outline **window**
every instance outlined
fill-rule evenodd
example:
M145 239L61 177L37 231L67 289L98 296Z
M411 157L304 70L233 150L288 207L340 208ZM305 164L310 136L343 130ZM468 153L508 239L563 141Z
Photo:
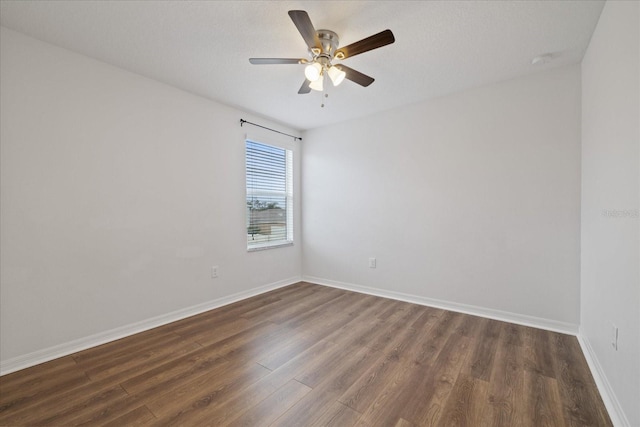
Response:
M293 152L289 150L252 141L246 139L246 214L247 246L248 250L255 250L293 244L293 179L292 174Z

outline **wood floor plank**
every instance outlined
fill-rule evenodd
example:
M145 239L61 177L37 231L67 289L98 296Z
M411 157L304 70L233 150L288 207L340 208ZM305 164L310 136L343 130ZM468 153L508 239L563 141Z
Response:
M269 373L268 375L251 384L243 389L238 389L226 396L224 400L218 400L216 412L207 414L206 424L214 426L219 426L227 424L235 419L244 412L258 404L275 392L279 388L274 385ZM281 386L287 383L283 380Z
M308 425L311 427L339 427L355 425L361 414L349 407L335 400L333 403L329 404L325 411L318 417Z
M279 323L288 322L297 317L305 314L311 311L320 309L321 311L323 306L330 305L338 298L344 294L344 291L335 290L337 292L328 293L324 294L324 293L317 292L304 303L292 304L290 302L288 307L284 307L268 317L269 320L275 323Z
M283 414L309 392L311 388L294 380L291 380L262 401L244 412L238 417L227 425L235 427L251 427L259 425L269 425Z
M532 328L524 328L524 335L525 361L525 369L532 372L551 378L555 378L555 374L554 361L552 357L552 350L548 332Z
M188 401L188 397L184 398L184 389L193 384L205 384L209 382L211 377L222 376L228 372L230 362L226 361L223 363L218 364L209 369L204 371L195 369L192 370L186 369L179 374L141 389L134 394L129 394L113 402L106 411L99 407L94 407L92 412L85 412L81 414L82 419L78 419L79 423L83 423L100 424L110 422L121 414L126 413L148 402L165 397L167 393L175 393L172 400L178 400L181 398ZM195 390L201 390L196 385Z
M108 423L131 411L138 406L137 399L133 398L126 394L115 396L109 400L104 399L90 404L63 414L64 415L56 417L55 425L86 425L88 426L101 425Z
M375 316L381 320L386 320L395 314L400 310L406 307L407 303L401 301L391 300L387 300L385 304L383 309Z
M310 337L317 339L323 339L328 335L350 322L357 313L366 308L367 304L367 300L359 297L358 294L344 292L338 297L286 322L281 324L288 328L303 331Z
M427 371L413 394L409 398L405 407L402 412L402 418L419 425L438 425L439 419L455 385L462 366L469 355L469 351L472 339L458 334L453 334L447 341L436 359L432 368Z
M158 396L164 396L167 392L171 393L177 389L176 395L180 394L181 387L198 381L203 382L201 377L214 376L221 376L228 373L230 362L218 357L213 364L202 363L197 365L184 364L184 369L174 371L171 375L167 373L157 376L158 370L151 370L148 375L143 374L132 378L136 380L141 377L153 379L138 387L134 393L123 396L111 402L108 408L96 404L89 410L83 411L68 422L73 425L81 424L92 425L97 425L109 422L115 419L121 414L126 413ZM139 386L139 381L133 382Z
M8 387L0 386L0 413L7 411L15 411L27 407L33 403L41 401L46 398L59 389L71 389L89 383L90 380L86 373L74 366L72 370L65 370L65 372L58 372L54 375L46 376L39 376L23 383L18 383Z
M13 415L23 410L30 410L33 406L46 399L60 389L72 389L88 383L90 380L86 373L80 369L75 361L71 356L58 359L36 366L27 370L17 372L0 377L0 423L7 414Z
M127 393L133 394L165 382L170 379L180 376L192 378L205 373L209 372L213 369L225 366L229 364L228 360L206 348L201 347L196 351L144 372L120 383L120 384Z
M600 396L597 392L597 388L589 370L585 359L575 338L563 334L551 333L551 339L554 344L555 356L556 375L563 404L563 410L567 425L596 426L612 426L611 420L604 409L604 405Z
M339 395L364 372L369 364L375 361L382 355L366 347L362 347L358 351L347 353L340 364L334 364L334 370L325 373L324 377L317 383L315 387L283 415L274 422L271 426L309 425L322 416L328 406L335 402Z
M554 379L536 372L526 370L524 377L526 396L527 396L525 421L527 425L534 427L561 427L565 425L560 398L557 381Z
M414 332L406 325L410 325L424 313L424 309L417 305L409 304L405 309L397 311L386 319L384 327L379 328L380 333L371 337L367 346L375 351L386 352L398 347L404 347L410 343L407 337Z
M264 294L258 295L247 300L242 300L193 316L191 316L164 326L162 328L181 335L193 327L206 327L221 323L226 321L240 318L242 315L252 310L280 301L284 298L289 298L302 290L309 288L300 284L287 286Z
M370 405L364 411L359 419L354 425L362 427L376 425L384 426L395 425L401 417L401 413L403 406L398 397L403 392L405 385L412 379L408 377L408 369L396 370L391 371L394 375L389 377L389 383L387 387L383 388Z
M246 388L268 374L269 370L257 364L252 364L248 366L238 366L228 370L223 375L207 376L200 376L197 380L178 390L171 390L158 399L148 402L147 406L158 419L157 425L175 424L190 425L200 425L199 421L210 416L215 413L217 407L241 390Z
M523 345L523 339L524 327L519 325L508 323L503 324L503 339L508 345L522 347Z
M314 345L318 342L318 340L310 338L303 332L292 331L287 339L277 345L274 345L271 351L266 351L256 362L266 367L272 371L283 365Z
M136 427L149 425L151 422L155 421L155 417L149 410L146 406L140 406L135 409L124 414L116 418L109 422L103 424L103 427L120 427L124 426L131 427Z
M368 345L377 334L381 334L385 326L388 325L385 321L376 318L376 313L385 306L385 302L379 299L378 303L370 304L365 304L361 307L357 307L356 315L336 316L332 314L326 316L330 319L340 319L340 321L333 320L333 324L327 328L322 328L317 332L308 334L314 338L320 338L328 340L340 345L346 342L361 346ZM366 319L366 321L361 321L358 319Z
M487 326L489 319L469 315L463 317L460 322L455 331L458 334L462 335L466 337L474 337L478 335L478 330L482 328Z
M221 352L227 351L230 349L235 349L238 344L257 338L281 329L278 325L268 321L263 321L261 322L254 322L250 328L242 328L234 333L218 335L219 334L212 333L198 338L197 342L203 346L211 346L215 345L219 348Z
M41 398L34 402L29 402L29 405L0 412L0 425L16 426L23 425L34 425L38 421L55 416L79 403L87 401L100 401L100 396L122 396L126 394L122 388L115 382L104 383L100 382L97 383L89 382L80 386L72 388L59 390Z
M225 342L223 347L218 349L221 355L231 360L232 359L237 362L256 362L260 360L265 356L279 349L281 345L285 345L291 340L298 340L299 336L292 337L291 331L287 328L277 324L273 323L261 333L255 334L250 331L234 336L229 342ZM217 344L211 348L218 348Z
M440 425L448 426L475 427L479 425L479 421L483 419L484 412L486 408L485 401L488 387L488 383L482 380L469 375L459 375L453 388L440 415L432 418L428 424L420 424L423 425L431 425L435 426Z
M214 369L194 378L189 377L186 381L177 387L165 388L165 393L147 400L146 405L156 417L160 418L168 415L177 416L199 406L208 405L222 391L234 382L244 380L248 378L258 380L271 372L267 369L257 364L246 365L229 363L225 365L219 365Z
M257 322L239 317L228 318L209 320L200 324L193 324L173 332L185 340L200 341L211 343L209 339L212 335L212 331L215 330L215 338L221 340L240 332L254 327Z
M126 393L119 385L115 385L106 389L101 389L87 395L80 396L75 399L64 402L60 401L53 412L49 413L45 412L32 414L30 418L29 424L34 425L54 426L73 425L78 425L69 422L75 418L81 417L85 414L95 411L96 407L105 407L110 403L126 397Z
M131 368L142 367L146 368L154 361L160 359L167 354L174 354L176 348L185 349L186 352L196 351L202 347L197 343L193 343L182 340L179 337L173 340L167 340L164 346L153 347L146 351L142 349L136 352L132 352L112 359L97 366L90 366L84 367L84 371L88 377L95 381L114 376L121 372L130 370Z
M324 364L327 357L331 358L335 354L341 352L341 349L332 342L325 340L321 340L286 363L270 373L266 378L275 388L279 388L290 380L302 377L308 372L313 372L319 369Z
M307 367L300 373L293 378L310 387L315 387L320 383L334 376L348 365L354 353L359 354L362 352L370 354L371 350L364 347L359 347L355 346L351 347L345 352L343 348L336 346L335 351L324 353L321 358L316 361L313 365Z
M498 345L500 335L502 328L502 322L489 319L484 319L482 328L477 331L477 336L474 340L475 346L469 360L469 370L472 377L485 381L489 381L494 364L493 362Z
M375 327L367 322L358 321L375 313L377 304L370 304L369 299L359 298L354 293L335 300L326 310L321 307L316 310L311 311L306 315L297 317L291 322L286 322L281 325L296 334L301 333L306 339L317 342L325 340L330 340L337 343L343 343L351 337L360 344L367 339L367 334ZM278 357L282 349L274 349L274 356ZM273 359L269 363L274 363Z
M524 388L524 368L523 347L512 344L517 342L510 333L505 333L499 344L494 361L494 367L490 382L488 394L488 408L484 415L483 425L499 427L508 427L518 425L523 425L523 404L525 395Z
M93 383L104 385L114 383L122 384L141 375L157 369L162 366L169 366L177 360L185 360L184 358L193 353L200 351L203 347L197 343L186 343L179 346L167 347L166 351L157 353L153 358L148 359L142 364L130 364L127 369L117 370L113 370L109 372L110 375L98 380L94 379Z
M509 426L612 426L576 337L403 302L301 282L8 375L0 377L0 426L71 425L264 425L305 427L310 426L438 426L461 425L494 427Z
M384 390L392 380L400 375L405 368L399 359L387 355L377 364L372 366L345 391L338 399L339 402L359 412L363 412L372 406L377 399L384 393Z
M430 363L436 358L445 345L447 341L456 331L457 327L465 317L461 314L448 311L439 317L433 328L429 329L428 334L422 336L422 339L415 341L407 351L407 355L415 365L427 368Z
M175 338L170 332L167 332L162 329L158 328L146 331L114 341L94 347L72 355L73 358L79 366L97 365L103 361L124 355L128 352L149 348L156 344Z
M229 394L236 392L254 381L266 372L264 368L256 366L254 370L243 366L240 371L227 365L219 365L210 371L196 377L191 377L184 374L173 378L137 393L126 396L114 402L107 408L94 407L92 411L86 411L71 421L73 425L99 425L109 422L115 422L119 414L126 413L146 402L146 407L155 411L154 416L158 415L158 408L153 406L159 401L164 402L165 406L163 414L168 418L175 418L180 423L186 422L193 425L200 425L192 421L206 413L217 414L216 408L225 402ZM193 403L193 393L211 393L206 396L201 396L199 401ZM155 417L151 424L163 424L162 418ZM185 407L184 411L178 408L183 403ZM190 390L191 394L185 393L185 389Z
M120 383L154 368L175 358L179 358L190 351L192 347L175 349L163 357L147 363L144 368L138 366L134 366L126 370L99 381L91 381L76 387L68 387L64 389L59 389L47 395L38 398L38 400L24 407L11 411L6 414L7 425L30 425L42 413L53 413L60 410L65 405L69 402L91 397L102 390L106 390L112 387L121 385ZM0 413L0 425L3 425L4 414ZM60 406L60 401L65 404Z
M298 307L298 305L292 303L291 299L285 298L281 298L280 300L271 304L253 309L242 314L241 317L248 319L253 319L258 318L262 320L270 320L270 317L278 314L281 310L293 307ZM296 299L299 301L309 302L309 300L326 296L326 293L319 294L315 289L311 288L312 289L306 289L300 290L295 293ZM336 294L341 294L337 292Z
M209 329L216 328L220 325L229 322L240 319L242 315L258 308L286 300L295 302L296 299L301 298L299 292L307 290L313 286L300 281L300 283L277 289L273 291L253 297L247 300L240 301L194 316L189 317L162 327L165 329L183 336L187 335L194 329Z
M436 371L431 369L443 349L448 342L450 337L464 338L467 342L468 338L456 333L459 326L464 316L453 312L444 312L430 330L424 331L424 335L417 339L407 349L402 358L404 362L401 369L390 370L385 386L380 387L380 391L369 400L368 407L366 405L358 406L362 414L356 425L360 426L381 425L394 425L399 418L404 418L405 408L414 404L410 404L409 400L420 397L418 405L421 409L423 405L419 389L424 386L423 381L428 381L427 375L434 375ZM342 396L341 399L351 404L353 397Z
M5 396L24 386L29 386L36 383L40 383L54 374L57 376L66 372L76 370L78 365L72 356L66 356L19 371L8 374L2 376L0 382L0 393Z
M415 360L419 343L428 336L430 330L436 323L443 311L425 309L415 321L398 334L398 344L387 352L378 364L372 366L341 395L338 400L356 411L364 412L379 397L394 377L398 377L401 371L405 369L406 363Z

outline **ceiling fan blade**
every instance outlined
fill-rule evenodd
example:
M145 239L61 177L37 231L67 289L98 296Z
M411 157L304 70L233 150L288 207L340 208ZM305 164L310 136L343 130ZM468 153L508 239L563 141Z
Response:
M345 78L350 80L364 87L366 87L373 83L375 79L342 64L339 64L335 66L346 73Z
M316 33L316 31L306 11L300 10L290 10L288 13L293 22L302 36L308 47L311 48L320 47L320 43Z
M309 80L305 79L305 80L300 88L298 92L298 94L305 94L310 93L311 89L309 85L310 85L311 82Z
M388 29L381 32L344 47L339 48L336 52L335 56L339 59L343 59L357 55L395 42L395 38L391 30Z
M250 58L249 61L251 64L258 65L262 65L285 64L298 64L302 63L300 59L296 59L290 58L292 59L282 58Z

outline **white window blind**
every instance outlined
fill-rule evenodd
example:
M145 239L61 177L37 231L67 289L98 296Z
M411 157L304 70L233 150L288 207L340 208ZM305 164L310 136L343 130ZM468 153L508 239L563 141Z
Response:
M293 244L293 176L292 172L293 154L291 150L246 140L246 210L247 246L249 250L262 249L289 244Z

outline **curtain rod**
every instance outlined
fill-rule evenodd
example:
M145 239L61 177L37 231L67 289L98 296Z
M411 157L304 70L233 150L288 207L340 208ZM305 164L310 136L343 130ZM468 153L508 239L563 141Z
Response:
M247 121L243 119L240 119L240 122L241 128L245 122L246 123L265 129L278 133L294 138L294 141L298 140L302 141L302 139L303 138L292 135L273 129L254 123Z

